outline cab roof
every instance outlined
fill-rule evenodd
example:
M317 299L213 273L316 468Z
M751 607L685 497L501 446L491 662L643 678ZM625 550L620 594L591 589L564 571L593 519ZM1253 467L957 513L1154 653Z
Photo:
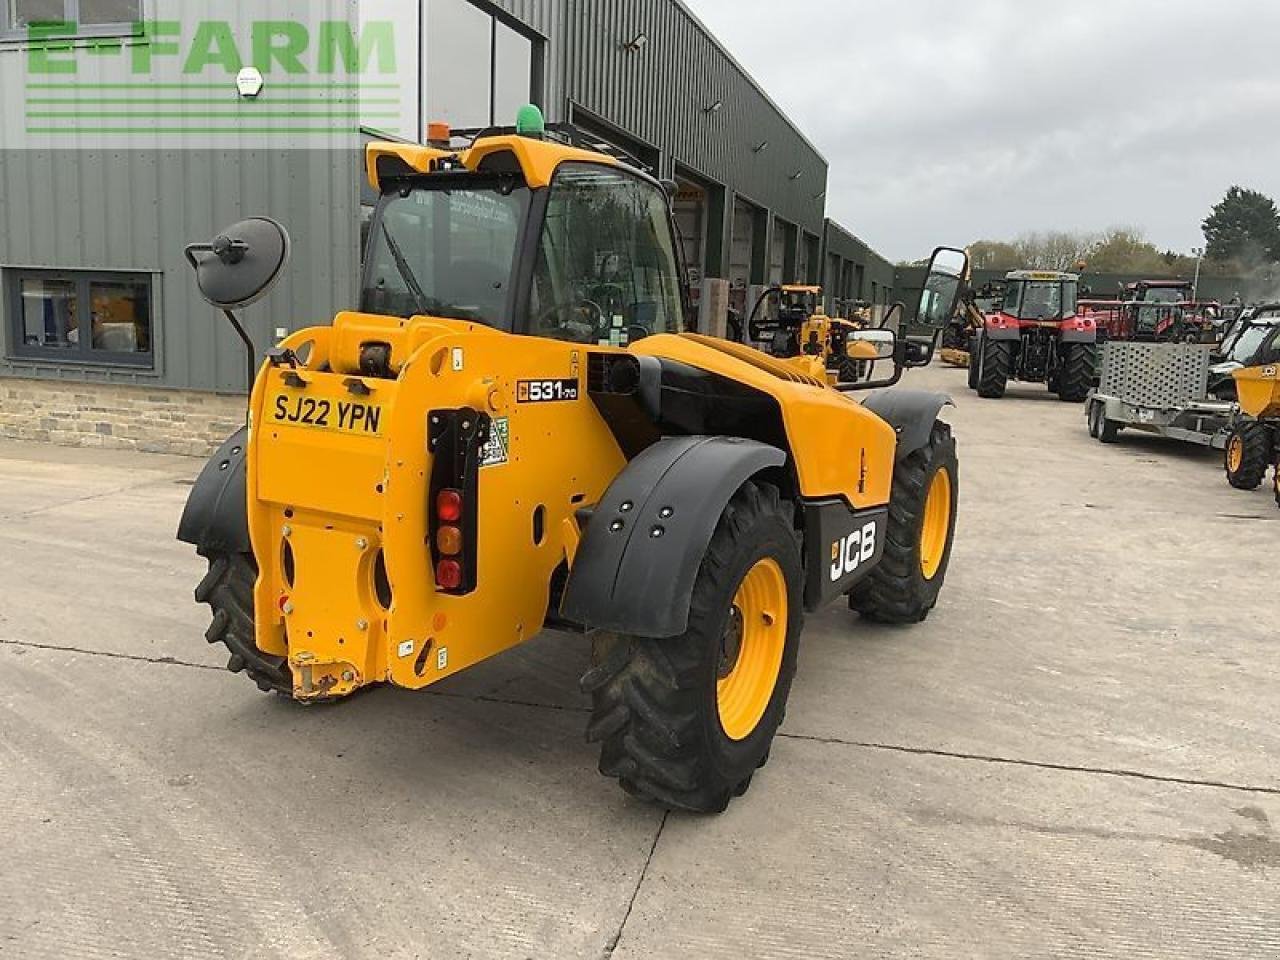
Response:
M1047 282L1058 281L1079 282L1079 274L1066 273L1055 271L1044 271L1024 270L1022 271L1013 271L1007 274L1006 281L1034 281Z
M414 176L427 176L444 172L497 173L520 173L528 186L535 189L549 186L558 166L567 162L587 162L616 166L620 161L606 154L547 140L541 140L519 135L500 135L479 138L468 148L457 150L394 142L371 142L366 149L366 166L369 183L376 190L381 190L382 180Z

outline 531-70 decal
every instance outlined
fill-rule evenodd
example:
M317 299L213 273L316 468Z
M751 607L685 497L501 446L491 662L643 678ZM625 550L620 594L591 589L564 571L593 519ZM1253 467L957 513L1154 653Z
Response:
M517 385L517 402L521 404L566 402L577 401L580 395L579 381L575 378L566 379L534 380L520 380Z

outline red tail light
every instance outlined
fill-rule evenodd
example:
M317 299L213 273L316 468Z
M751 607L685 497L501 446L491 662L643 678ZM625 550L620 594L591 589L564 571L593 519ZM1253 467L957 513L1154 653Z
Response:
M436 500L436 512L438 521L447 524L455 524L461 519L463 512L463 496L458 490L450 489L440 490Z
M463 584L463 569L461 563L455 559L444 559L437 564L436 575L437 586L445 590L458 590Z

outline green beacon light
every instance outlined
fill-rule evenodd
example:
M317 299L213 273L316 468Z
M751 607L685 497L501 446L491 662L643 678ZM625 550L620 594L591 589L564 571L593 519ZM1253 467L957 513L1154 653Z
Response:
M544 116L540 108L534 104L527 104L518 111L516 121L516 131L521 136L540 139L545 133L546 128Z

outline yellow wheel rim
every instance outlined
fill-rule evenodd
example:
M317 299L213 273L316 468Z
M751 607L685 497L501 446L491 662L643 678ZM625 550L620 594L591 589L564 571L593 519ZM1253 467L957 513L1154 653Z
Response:
M1243 463L1244 455L1244 446L1242 438L1238 435L1232 437L1228 449L1228 467L1231 472L1235 473L1239 471Z
M757 562L748 572L736 591L722 643L717 685L717 706L722 729L734 741L744 740L756 729L772 698L780 672L786 641L788 618L788 596L785 577L778 563L766 557Z
M953 496L952 483L949 472L945 468L938 471L931 482L925 504L920 544L920 559L923 576L927 580L931 580L936 576L945 556L949 538Z

